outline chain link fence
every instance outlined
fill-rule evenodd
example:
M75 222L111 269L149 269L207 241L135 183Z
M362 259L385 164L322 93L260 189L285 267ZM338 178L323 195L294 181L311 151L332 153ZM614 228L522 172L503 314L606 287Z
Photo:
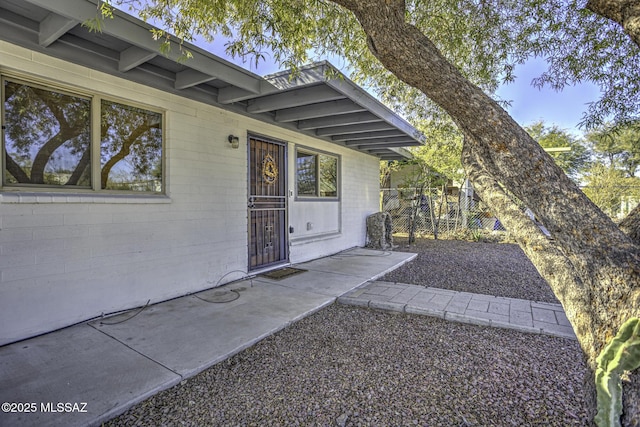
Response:
M380 196L381 210L391 213L393 233L400 236L431 237L447 239L471 239L476 240L490 238L497 240L509 239L505 229L491 211L475 194L472 187L410 188L382 189ZM613 188L584 187L583 191L607 214L616 222L621 221L640 201L640 186L617 186Z
M506 231L498 219L492 214L486 205L475 196L472 187L459 188L455 187L427 188L407 188L385 189L381 190L381 209L391 214L394 234L420 237L453 238L457 237L464 238L477 236L481 233Z

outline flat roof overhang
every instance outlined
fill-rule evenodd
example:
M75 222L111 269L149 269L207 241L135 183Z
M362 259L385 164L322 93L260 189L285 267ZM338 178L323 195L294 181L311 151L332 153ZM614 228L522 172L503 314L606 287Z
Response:
M424 137L413 127L325 61L302 67L295 75L288 71L261 77L192 44L172 41L168 52L161 48L161 42L153 39L151 33L152 26L119 10L114 10L114 19L104 19L101 33L91 32L81 24L96 17L98 13L97 3L90 0L0 0L0 39L20 46L171 93L215 106L377 157L383 160L403 160L411 158L411 153L403 147L424 145ZM183 56L184 49L192 55L187 60Z

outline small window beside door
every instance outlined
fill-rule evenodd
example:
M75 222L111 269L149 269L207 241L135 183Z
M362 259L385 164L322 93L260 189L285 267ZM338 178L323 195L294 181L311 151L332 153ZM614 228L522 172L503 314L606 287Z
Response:
M306 149L298 148L296 151L296 189L298 198L331 199L337 199L339 195L338 191L339 179L339 157Z

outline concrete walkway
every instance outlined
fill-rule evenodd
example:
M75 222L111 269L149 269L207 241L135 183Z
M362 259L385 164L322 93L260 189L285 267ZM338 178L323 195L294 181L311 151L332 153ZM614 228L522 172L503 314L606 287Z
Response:
M257 276L217 288L106 318L80 324L31 339L0 347L0 403L14 403L0 410L0 426L78 426L97 425L123 412L128 408L162 390L171 387L246 348L292 323L334 302L337 297L396 268L414 258L415 254L355 249L295 266L307 270L279 281Z
M0 347L0 403L15 403L0 412L0 426L77 426L98 425L158 392L171 387L246 348L290 324L338 300L343 303L442 317L451 320L569 337L573 336L560 306L554 305L375 281L379 277L413 259L417 255L400 252L381 252L358 248L296 266L307 271L278 281L256 276L220 287L114 316L84 323L27 340Z
M524 300L453 291L407 284L372 281L340 297L337 301L344 304L439 317L451 321L513 329L526 332L544 334L566 338L577 339L561 305Z

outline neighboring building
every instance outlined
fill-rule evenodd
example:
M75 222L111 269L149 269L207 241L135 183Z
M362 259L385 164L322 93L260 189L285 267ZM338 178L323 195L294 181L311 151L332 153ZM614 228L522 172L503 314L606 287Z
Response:
M323 61L303 69L294 80L288 72L262 78L192 45L184 46L194 56L182 62L177 44L165 57L150 34L150 26L120 11L106 21L101 33L91 33L81 24L97 15L96 4L88 0L0 0L0 66L2 109L2 185L0 189L0 346L109 313L181 296L288 263L301 262L365 244L365 217L379 210L379 160L405 159L411 155L401 147L421 144L417 131L347 78L326 78L331 65Z

